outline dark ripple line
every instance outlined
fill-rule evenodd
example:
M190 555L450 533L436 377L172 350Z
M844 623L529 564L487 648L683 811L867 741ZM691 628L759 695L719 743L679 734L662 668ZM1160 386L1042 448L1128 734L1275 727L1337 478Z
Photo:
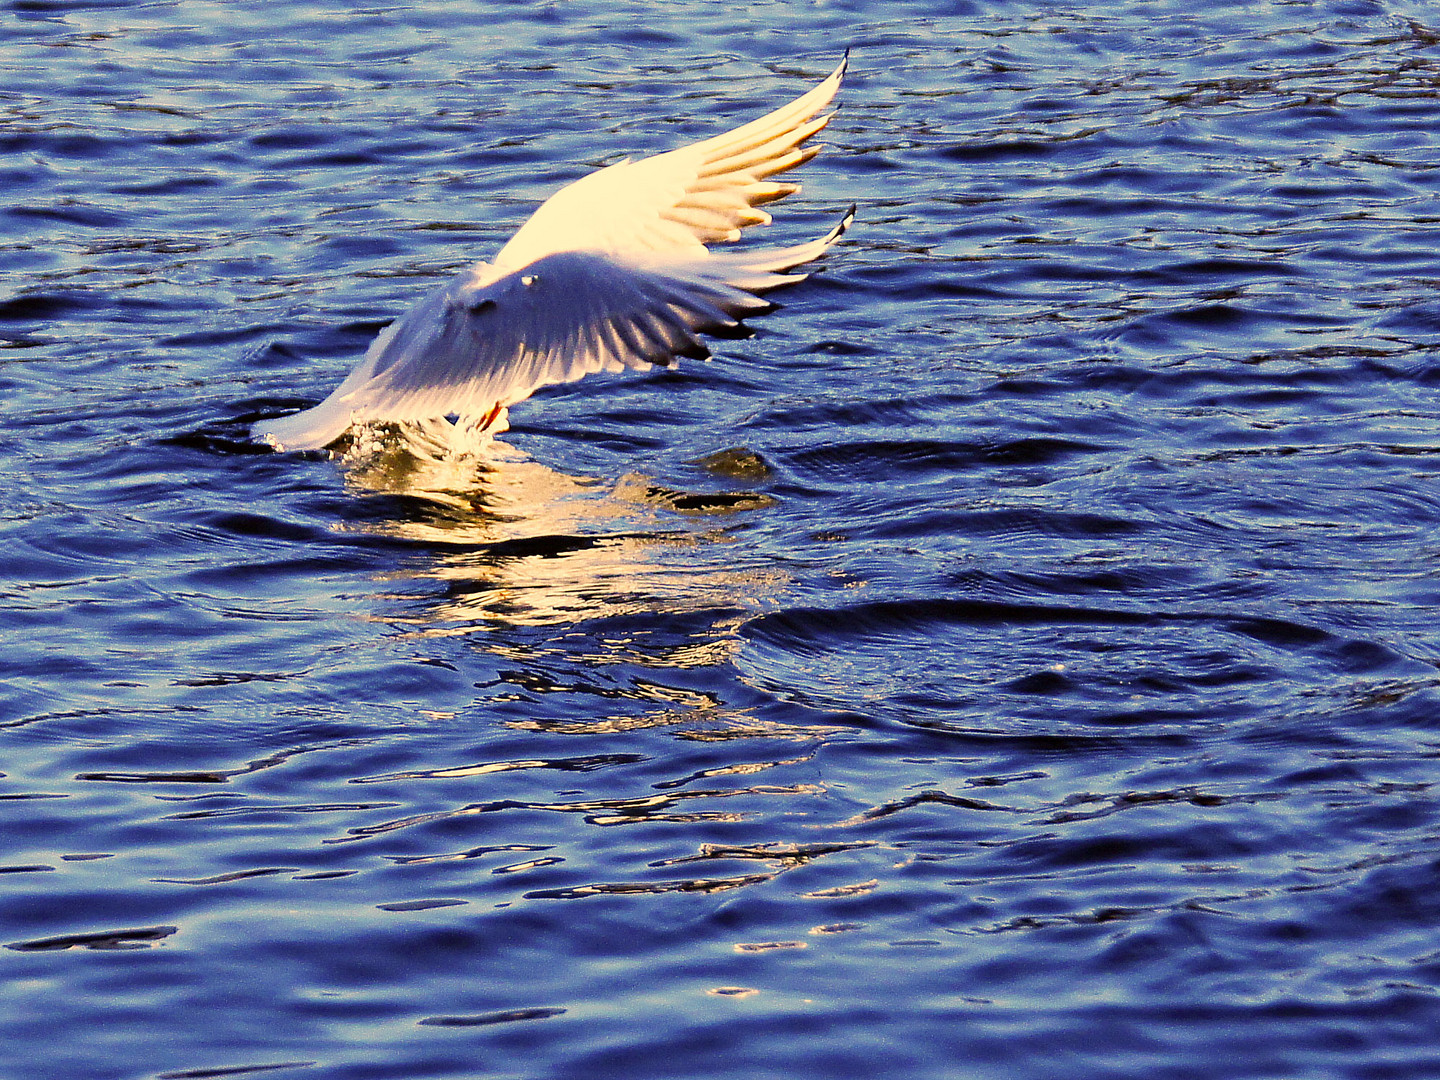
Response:
M288 1062L192 1069L157 1074L156 1080L210 1080L214 1078L234 1076L287 1069L308 1067L316 1065L318 1061L293 1061Z
M465 1027L484 1026L552 1018L566 1013L567 1009L558 1007L530 1007L483 1014L467 1015L434 1016L421 1019L417 1023L423 1026L454 1027Z
M156 926L143 928L65 935L7 944L5 948L18 951L57 951L77 947L92 949L121 949L145 947L145 943L161 940L178 932L178 926Z
M1278 648L1304 649L1339 640L1325 629L1276 617L1205 612L1151 612L1063 605L1024 605L980 600L928 597L850 605L842 608L798 607L762 614L746 621L738 630L743 636L794 648L800 652L822 651L857 638L879 633L923 629L934 626L1020 626L1043 625L1152 626L1172 624L1211 624ZM1383 660L1395 655L1384 649Z
M899 601L878 601L839 608L795 607L754 617L741 625L740 634L781 644L793 644L812 649L827 647L828 641L843 641L875 632L913 629L933 625L1017 625L1068 624L1135 626L1156 625L1166 621L1168 617L1149 613L1059 605L1019 605L967 599L921 598Z
M255 878L287 873L299 873L300 868L292 867L269 867L238 871L194 879L179 879L159 878L151 879L154 883L192 885L203 886L230 883Z
M165 820L186 820L240 816L252 816L268 814L291 814L328 813L346 811L358 811L390 808L400 804L390 802L380 803L335 803L245 806L214 810L191 811L167 816Z
M225 770L183 770L128 773L118 772L89 772L76 774L75 779L89 781L102 781L126 783L178 783L219 784L228 783L230 779L285 764L293 757L310 752L317 747L303 747L252 760L242 767ZM205 682L197 685L215 685Z

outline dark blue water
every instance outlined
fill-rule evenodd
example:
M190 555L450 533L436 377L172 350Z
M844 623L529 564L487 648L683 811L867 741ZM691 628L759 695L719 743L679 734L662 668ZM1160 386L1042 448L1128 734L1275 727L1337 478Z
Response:
M1421 2L1131 3L429 3L406 6L12 0L0 17L0 1076L44 1080L267 1076L330 1080L445 1078L1408 1078L1440 1075L1440 150L1440 16ZM803 92L850 45L854 62L828 142L764 240L818 236L854 201L860 218L819 275L709 362L552 388L514 410L506 448L469 471L270 454L244 441L250 420L323 398L382 326L444 276L493 252L545 194L597 165L716 133Z

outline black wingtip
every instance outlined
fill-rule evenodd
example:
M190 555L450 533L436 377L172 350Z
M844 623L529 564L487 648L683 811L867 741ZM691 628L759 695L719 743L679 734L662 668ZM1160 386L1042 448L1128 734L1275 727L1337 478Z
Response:
M838 223L824 239L825 246L832 244L843 236L857 216L857 204L852 204Z

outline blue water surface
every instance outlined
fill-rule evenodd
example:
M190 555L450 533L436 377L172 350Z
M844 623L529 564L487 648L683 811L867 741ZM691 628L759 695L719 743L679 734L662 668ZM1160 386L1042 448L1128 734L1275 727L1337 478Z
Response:
M312 2L9 0L0 7L0 1076L31 1080L549 1078L1149 1080L1440 1076L1440 165L1440 15L1420 0L995 2L432 2L361 8ZM799 95L850 47L853 62L827 142L762 242L809 240L855 202L859 220L816 275L707 362L550 388L515 409L503 446L466 467L269 453L246 439L248 423L322 399L382 327L439 280L494 251L548 193L598 166L715 134Z

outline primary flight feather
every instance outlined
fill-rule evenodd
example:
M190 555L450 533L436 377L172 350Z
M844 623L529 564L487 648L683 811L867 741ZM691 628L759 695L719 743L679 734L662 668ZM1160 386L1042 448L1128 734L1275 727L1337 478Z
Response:
M803 145L830 120L822 112L835 96L847 68L844 60L824 81L791 103L723 135L665 153L600 169L562 189L542 205L493 259L463 271L381 332L357 367L321 404L297 414L260 421L251 435L281 450L323 449L355 425L393 424L423 432L426 441L463 445L504 428L506 409L544 385L572 381L592 372L668 364L677 356L707 356L698 334L735 328L743 316L769 307L759 294L806 277L790 271L817 258L842 234L853 216L853 208L828 235L808 243L749 251L711 252L709 245L737 240L743 228L772 220L760 206L799 190L799 185L769 179L812 158L820 147Z

